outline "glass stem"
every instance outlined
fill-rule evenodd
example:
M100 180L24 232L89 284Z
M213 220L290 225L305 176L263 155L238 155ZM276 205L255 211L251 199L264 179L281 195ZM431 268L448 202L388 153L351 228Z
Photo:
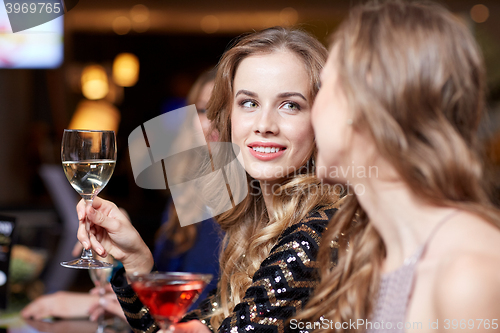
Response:
M172 322L166 321L159 321L158 323L160 327L161 331L161 333L172 333L175 331L175 327Z
M105 276L105 274L101 274L99 281L99 286L100 284L99 291L99 303L102 307L103 305L103 310L101 314L99 316L97 320L98 326L96 333L102 333L104 332L105 324L105 312L103 304L105 300L104 301L105 290L103 286L106 281L103 281Z
M93 254L91 249L86 250L88 249L83 248L81 259L85 259L92 260L93 258ZM89 240L90 242L90 223L86 215L85 226ZM87 200L85 200L86 204L86 211L88 207L92 205L93 200L91 199Z

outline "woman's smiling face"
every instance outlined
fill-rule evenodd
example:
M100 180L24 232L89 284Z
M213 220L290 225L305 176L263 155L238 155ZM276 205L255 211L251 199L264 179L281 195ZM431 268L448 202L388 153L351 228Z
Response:
M304 64L297 56L288 51L279 51L275 52L250 56L241 61L236 71L233 83L233 97L231 119L232 142L236 144L241 148L243 161L247 172L255 179L273 183L293 173L301 167L309 158L314 146L314 136L311 121L311 80Z

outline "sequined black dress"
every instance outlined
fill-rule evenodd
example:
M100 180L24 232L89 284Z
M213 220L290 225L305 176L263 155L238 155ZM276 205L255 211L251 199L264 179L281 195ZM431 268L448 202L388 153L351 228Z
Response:
M316 258L322 234L328 222L337 209L338 204L331 204L314 210L298 223L286 229L267 257L253 276L253 283L246 291L243 301L236 305L231 315L224 320L218 329L220 333L253 332L269 333L273 332L280 333L290 331L287 322L307 301L317 283L317 263ZM126 317L134 332L141 333L157 332L159 328L127 282L123 275L124 271L119 271L111 281L113 288L124 311ZM198 319L208 316L213 308L213 303L218 301L213 294L200 304L199 308L186 316L184 320ZM202 321L213 331L208 319Z

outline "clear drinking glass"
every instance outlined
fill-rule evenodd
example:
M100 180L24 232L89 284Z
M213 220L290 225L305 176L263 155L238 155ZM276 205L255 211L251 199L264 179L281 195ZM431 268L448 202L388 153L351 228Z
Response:
M211 274L200 274L176 272L156 272L147 274L127 274L134 290L143 304L148 307L150 313L159 325L163 333L173 332L172 325L178 322L185 314L189 307L196 299L213 277Z
M115 167L116 159L116 140L114 131L74 130L64 130L61 153L62 163L64 171L68 180L72 186L81 196L85 201L87 205L91 205L93 200L109 181ZM91 250L83 249L81 258L66 262L62 262L61 265L66 267L84 269L92 269L111 268L112 264L104 262L94 259ZM86 229L88 233L90 229L90 222L86 219Z
M99 290L99 299L100 297L99 305L104 300L104 296L106 292L105 287L109 280L111 276L112 272L112 268L106 268L104 269L90 269L89 272L91 278L94 284ZM98 327L95 333L103 333L105 328L104 311L99 317L97 321Z

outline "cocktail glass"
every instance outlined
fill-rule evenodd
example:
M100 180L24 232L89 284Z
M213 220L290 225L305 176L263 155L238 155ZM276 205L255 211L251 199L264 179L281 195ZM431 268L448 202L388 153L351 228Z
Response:
M179 322L185 314L189 307L197 298L213 277L209 274L201 274L177 272L155 272L147 274L127 274L134 290L143 304L148 307L150 313L156 321L164 333L173 332L173 324Z

